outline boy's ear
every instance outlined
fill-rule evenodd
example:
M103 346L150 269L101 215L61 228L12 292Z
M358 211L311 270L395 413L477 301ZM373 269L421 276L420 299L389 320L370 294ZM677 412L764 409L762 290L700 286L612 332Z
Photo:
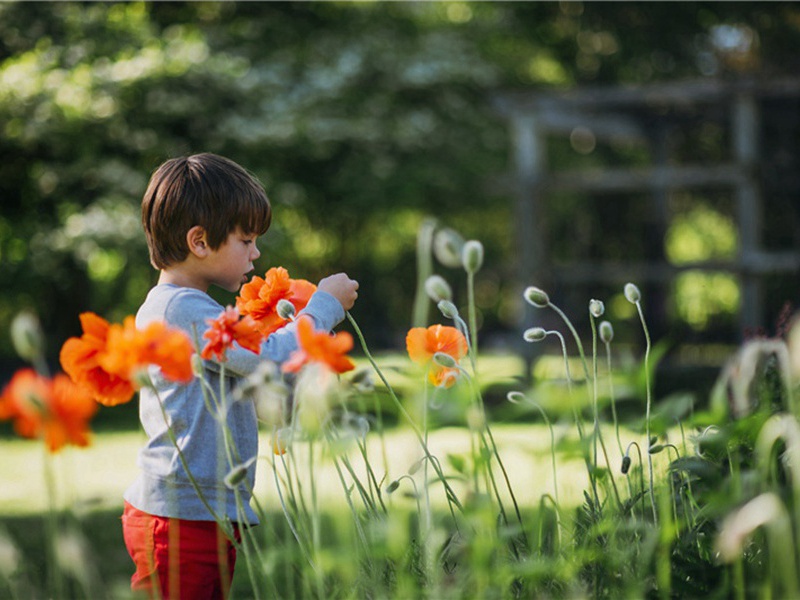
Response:
M208 254L210 249L207 240L207 235L205 229L198 225L191 227L186 235L186 239L188 248L191 253L200 258L204 257Z

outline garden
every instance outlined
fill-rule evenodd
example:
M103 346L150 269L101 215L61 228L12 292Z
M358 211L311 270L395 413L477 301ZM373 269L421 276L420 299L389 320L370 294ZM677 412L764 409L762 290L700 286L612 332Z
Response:
M353 335L316 333L308 321L298 320L298 351L281 371L267 362L240 391L256 404L267 451L245 462L228 446L225 485L234 490L244 484L248 463L258 459L261 485L250 492L263 524L242 531L239 572L232 594L243 597L588 597L757 596L794 597L798 592L794 515L799 500L795 470L800 439L794 396L797 347L776 339L749 340L720 373L707 409L699 412L683 397L653 407L653 351L638 286L628 282L623 295L637 309L646 346L642 367L634 375L614 371L614 328L600 299L589 300L585 317L591 325L591 344L585 347L571 319L538 286L527 287L523 299L537 309L555 311L563 320L561 331L532 326L523 333L529 344L556 338L562 351L563 374L547 384L507 391L515 425L495 425L487 411L473 295L485 254L479 240L438 244L459 256L466 276L467 314L462 316L453 301L452 287L440 274L425 277L424 289L447 323L409 329L406 360L376 361L354 317L347 315L366 363L356 370ZM167 377L183 382L204 372L192 356L223 361L232 344L259 347L258 323L287 324L309 299L295 289L313 284L290 278L284 269L274 268L244 286L235 306L226 308L204 336L204 348L194 348L188 335L156 323L138 331L131 320L112 325L92 312L81 314L84 335L68 339L60 353L65 374L48 375L42 359L43 335L35 315L21 313L11 325L16 349L35 367L18 370L0 396L0 415L23 437L40 439L41 469L32 471L18 442L8 444L8 464L26 464L24 479L42 478L33 496L45 497L45 516L7 520L0 541L3 583L10 597L107 597L125 594L117 515L93 508L77 455L55 462L64 445L89 446L89 426L99 403L113 408L131 401L137 389L151 384L144 368L156 364ZM639 414L620 418L616 395L627 386L641 402ZM139 436L98 435L98 449L116 444L131 451ZM224 421L225 399L209 388L206 407ZM106 488L113 464L106 462L92 468ZM227 532L232 523L214 512L212 497L203 500Z
M224 372L227 352L258 349L265 336L294 322L299 350L282 366L266 362L235 393L204 386L205 409L226 430L225 406L253 402L259 421L257 456L241 456L227 434L219 439L219 481L238 498L236 511L257 513L260 525L239 529L193 481L196 493L238 551L230 598L565 598L800 598L800 328L792 304L798 296L797 113L796 52L800 11L794 3L442 2L0 3L0 389L0 598L135 598L122 528L123 493L139 473L136 456L147 439L138 418L138 395L159 377L178 382L200 381L212 361ZM238 292L208 291L225 309L199 340L158 322L139 330L132 319L158 274L148 262L139 208L149 173L167 157L207 151L230 157L263 182L275 214L251 276ZM301 313L317 280L339 270L359 280L359 299L332 335L314 330ZM567 112L509 113L497 106L519 92ZM704 93L729 85L751 94L734 106ZM664 105L648 96L634 107L628 91L678 90ZM757 220L741 218L747 192L762 199ZM164 411L163 422L187 474L180 438ZM530 140L538 117L559 131ZM749 138L730 127L758 114ZM745 328L740 317L753 308L759 328ZM545 185L524 168L544 164ZM632 132L630 114L648 127ZM564 113L586 123L564 126ZM602 103L624 95L622 106Z

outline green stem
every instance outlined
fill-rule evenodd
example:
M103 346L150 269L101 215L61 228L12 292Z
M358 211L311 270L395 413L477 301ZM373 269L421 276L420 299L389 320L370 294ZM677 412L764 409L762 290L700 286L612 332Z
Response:
M345 314L353 327L360 341L363 350L373 368L386 387L395 405L398 410L408 422L424 451L427 458L434 459L423 436L421 431L400 401L393 389L375 361L368 348L365 340L363 334L349 311ZM463 506L447 481L441 469L437 462L432 460L432 464L447 493L449 499L463 512Z
M651 342L649 333L644 316L641 304L638 300L636 305L644 333L646 342L646 346L644 363L646 392L646 436L648 447L649 448L651 437L651 404L652 400L651 395L650 369L649 362L651 347ZM652 456L648 450L649 488L654 523L658 525L658 518L654 488L654 478Z

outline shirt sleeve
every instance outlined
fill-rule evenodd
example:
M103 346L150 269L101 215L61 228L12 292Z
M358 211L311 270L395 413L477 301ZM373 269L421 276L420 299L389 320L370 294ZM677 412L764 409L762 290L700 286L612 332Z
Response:
M262 344L259 355L247 350L235 343L226 352L225 370L229 375L244 376L251 374L265 359L279 364L285 362L298 347L296 332L296 323L292 322L268 336ZM200 351L205 344L203 335L209 328L208 321L216 319L224 309L221 305L206 294L195 293L178 296L169 306L165 315L167 322L187 331ZM307 305L297 316L306 315L314 319L315 329L330 331L345 318L344 310L340 302L329 293L317 290L311 297ZM220 364L214 360L204 360L206 368L216 372L220 371Z

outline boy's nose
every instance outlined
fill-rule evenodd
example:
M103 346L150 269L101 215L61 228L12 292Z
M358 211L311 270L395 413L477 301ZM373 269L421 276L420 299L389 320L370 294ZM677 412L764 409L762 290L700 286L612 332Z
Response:
M253 259L251 260L255 260L260 257L261 253L259 249L256 244L253 244Z

